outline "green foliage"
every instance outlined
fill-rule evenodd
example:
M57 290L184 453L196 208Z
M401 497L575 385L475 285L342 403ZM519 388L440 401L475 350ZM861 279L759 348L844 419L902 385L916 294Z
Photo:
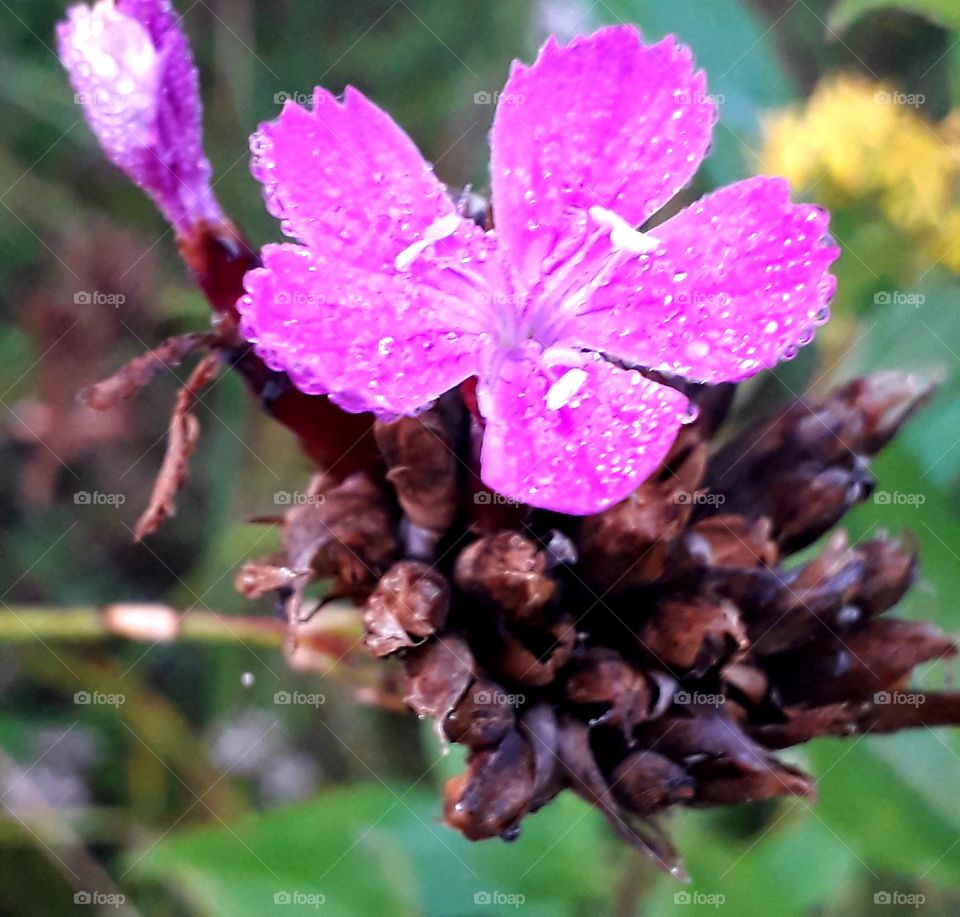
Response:
M953 432L960 420L960 293L954 280L932 274L918 285L896 290L884 289L875 293L864 317L864 327L844 363L846 373L905 368L939 384L933 403L924 410L924 423L911 425L902 438L924 465L919 483L922 487L929 482L947 488L960 477L960 450Z
M812 757L818 770L825 775L820 785L821 799L815 814L835 835L840 845L846 845L868 868L921 877L954 887L960 886L960 878L950 854L957 840L956 805L944 806L941 794L917 791L903 775L904 767L894 769L872 752L872 745L881 745L886 739L872 739L859 742L822 741L815 746ZM874 793L885 801L882 807L876 805ZM870 793L863 793L863 787L870 787ZM910 754L912 749L899 749Z
M952 0L839 0L831 11L828 23L831 28L837 31L843 31L867 13L882 9L897 9L917 14L945 27L960 30L960 7Z
M801 763L819 775L821 799L720 813L686 812L674 826L695 883L681 888L613 840L601 818L569 794L529 820L518 843L468 844L438 821L441 782L462 767L459 749L440 759L432 729L368 709L325 681L288 671L278 651L259 648L103 643L69 646L44 642L0 649L0 801L0 913L58 916L78 913L72 894L107 874L142 915L378 914L667 915L876 915L876 891L923 889L929 914L959 912L960 740L943 731L815 744ZM147 201L102 160L49 46L62 0L0 5L0 119L0 401L7 413L0 480L0 602L63 605L143 598L225 615L273 613L269 602L247 603L231 587L240 562L274 548L276 534L246 520L275 513L274 492L299 488L309 472L289 438L261 418L233 377L219 382L199 412L203 433L177 519L147 545L131 546L129 533L159 462L174 378L141 399L118 438L54 460L10 420L37 421L30 398L95 381L168 332L203 326L207 310L186 279L170 236ZM543 32L543 5L534 1L334 0L311 3L236 1L215 6L180 2L202 73L208 148L225 208L258 242L280 236L246 167L248 132L278 112L275 95L357 84L405 125L448 183L488 186L486 137L494 107L474 104L474 93L502 87L512 57L532 58ZM915 259L876 209L863 202L833 215L843 249L835 322L815 348L743 391L752 411L878 368L907 369L941 379L935 400L875 463L879 491L912 499L865 502L845 523L855 540L887 528L916 540L922 556L920 581L901 611L960 631L960 300L955 279L935 269L920 278ZM826 70L852 69L911 87L960 105L960 55L942 31L905 17L864 16L883 7L913 11L946 28L960 29L956 0L850 0L792 3L698 0L553 1L585 30L612 22L635 21L651 39L673 32L692 47L719 103L720 125L696 192L753 174L764 115L803 97ZM120 320L94 360L68 383L49 371L97 342L88 324L56 344L42 336L58 309L73 319L72 292L86 282L74 252L83 239L112 254L121 227L133 238L118 272L143 273L144 289L113 316ZM71 789L76 775L91 794L50 810L24 811L10 787ZM127 502L118 509L78 513L72 493L120 480ZM299 802L280 803L263 788L289 762L311 769ZM74 691L93 688L126 696L122 706L77 709ZM323 708L277 706L275 691L324 691ZM226 759L223 734L246 723L253 736L246 754ZM53 486L47 503L24 495L44 466L51 462ZM283 893L326 896L323 908L273 905ZM523 908L477 904L482 893L526 896ZM76 773L62 771L68 747L89 756ZM923 684L940 684L946 677L942 664L922 673ZM877 296L895 292L924 299L918 307ZM904 60L906 40L921 56ZM824 22L843 39L827 41Z
M452 914L489 913L491 901L504 911L508 900L521 902L524 915L573 915L593 912L601 906L616 878L613 866L621 857L598 815L568 796L527 821L522 837L511 846L496 842L471 844L437 824L438 795L419 789L378 784L326 791L306 805L250 817L230 825L180 832L129 856L136 878L171 883L207 917L260 917L278 903L292 902L281 913L295 915L315 914L322 898L322 914L337 915L387 913L441 917Z
M689 889L680 889L667 883L660 883L650 901L650 909L643 912L659 917L677 913L677 902L688 892L690 903L682 912L700 915L732 913L746 917L766 917L773 912L779 917L798 917L828 905L839 889L847 886L856 879L860 867L854 856L832 836L815 811L801 802L776 807L746 838L732 838L722 818L706 818L700 813L684 817L679 839L691 853L689 863L694 880Z

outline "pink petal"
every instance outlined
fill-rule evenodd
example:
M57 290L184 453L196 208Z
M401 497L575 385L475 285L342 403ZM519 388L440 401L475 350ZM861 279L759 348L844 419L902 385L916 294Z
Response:
M668 452L683 421L688 402L681 393L648 380L639 373L614 366L596 354L544 352L531 341L522 352L505 353L495 379L480 386L480 408L486 421L481 458L481 477L488 487L510 498L544 508L572 514L593 514L623 499L657 469Z
M426 234L429 227L456 213L454 205L409 136L384 112L354 88L348 86L342 103L324 89L315 89L312 112L288 100L279 118L261 126L251 139L253 175L263 183L268 209L281 220L284 232L310 246L316 253L377 271L393 272L396 257Z
M637 364L707 382L738 381L789 357L812 339L815 327L825 321L836 283L828 268L840 253L828 234L829 214L813 205L791 203L786 180L761 177L733 184L704 198L648 233L662 243L654 254L629 257L606 284L598 285L581 311L558 336L560 342L602 350Z
M694 73L691 52L669 36L654 46L644 46L636 29L630 25L603 29L561 48L551 37L532 68L516 62L498 104L492 135L492 177L494 208L499 232L516 265L522 286L530 287L552 261L568 257L578 241L566 239L577 214L596 206L612 210L636 229L689 182L707 151L716 115L703 72Z
M210 166L202 151L201 107L197 74L188 43L169 0L100 0L91 8L80 4L69 9L67 19L56 27L59 52L86 118L108 158L151 196L178 231L186 231L200 221L218 222L223 218L210 186Z
M410 283L407 279L315 257L308 248L288 244L263 247L263 268L248 272L244 282L248 293L237 302L242 318L241 330L270 368L286 371L297 388L311 394L333 394L340 405L351 411L371 410L381 414L413 413L478 371L485 334L460 333L456 324L445 323L437 309L437 297L426 287Z

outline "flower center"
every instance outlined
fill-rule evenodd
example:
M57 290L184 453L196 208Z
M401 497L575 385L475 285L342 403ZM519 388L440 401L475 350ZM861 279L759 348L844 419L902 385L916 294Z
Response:
M532 302L523 324L529 336L547 345L557 338L565 323L582 309L596 289L606 283L618 268L628 260L649 256L660 248L661 240L635 229L620 215L604 207L592 206L580 215L579 229L580 243L545 277L531 298Z

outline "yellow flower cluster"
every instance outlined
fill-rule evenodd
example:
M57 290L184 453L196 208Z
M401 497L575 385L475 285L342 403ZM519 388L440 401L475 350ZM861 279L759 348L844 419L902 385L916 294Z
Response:
M766 120L762 172L787 177L801 195L810 196L832 208L875 201L888 220L901 231L912 236L930 262L938 261L960 274L960 111L934 125L917 112L916 98L858 77L840 74L822 81L803 108L779 113Z

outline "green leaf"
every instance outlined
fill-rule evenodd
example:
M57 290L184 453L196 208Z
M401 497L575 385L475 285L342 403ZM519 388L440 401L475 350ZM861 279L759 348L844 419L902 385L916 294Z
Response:
M719 4L706 0L609 0L594 7L595 25L624 21L637 23L647 40L658 39L671 32L692 48L697 65L706 71L709 91L717 97L720 119L714 133L712 152L704 165L711 183L717 185L740 179L756 171L750 154L759 144L760 115L766 110L783 107L796 97L796 88L779 62L768 25L742 2L732 0Z
M870 742L870 752L890 767L904 784L925 798L927 805L952 824L956 830L960 830L960 737L955 730L939 729L924 729L895 734Z
M318 896L322 896L324 917L361 914L440 915L502 912L483 903L483 895L524 896L523 914L550 915L598 912L612 885L616 849L599 815L568 794L525 821L523 836L512 845L497 841L472 844L438 821L440 798L432 792L364 786L331 791L305 805L250 817L232 824L175 832L132 859L133 873L141 879L171 883L195 902L198 912L211 917L258 917L273 912L274 900L294 902L282 909L284 917L317 913Z
M837 840L818 818L809 804L781 802L774 807L769 824L763 824L747 838L733 840L727 831L711 829L708 822L717 818L700 811L683 815L679 839L693 882L688 889L662 882L644 905L643 914L653 917L676 917L680 903L684 915L736 914L740 917L802 917L836 899L859 874L860 864L845 844Z
M880 9L894 8L915 13L949 29L960 29L960 8L955 0L839 0L828 17L828 28L838 32L845 30L866 13Z
M960 45L956 45L948 52L947 63L947 77L949 85L951 98L954 106L960 105Z
M842 523L855 542L873 536L881 529L916 540L920 555L919 581L898 606L897 615L904 617L927 619L948 631L960 629L960 610L956 598L960 593L960 523L943 493L922 476L921 467L902 442L894 442L871 466L879 484L871 499L854 510ZM910 503L894 502L909 499Z
M867 740L823 741L815 743L811 751L819 781L820 800L815 810L816 814L873 873L886 869L935 881L954 887L960 886L960 873L956 864L957 826L934 797L919 792L900 778L895 770L874 753L873 746L886 740L875 738Z
M843 377L890 368L915 373L941 382L933 401L918 414L872 464L878 486L871 500L857 508L843 523L856 538L869 537L877 528L912 533L921 548L921 583L906 597L904 608L909 615L927 618L948 629L960 628L960 608L955 600L960 591L960 521L956 515L954 494L960 474L960 443L957 438L960 415L960 300L954 284L932 283L918 290L882 290L883 296L863 317L865 328L843 366ZM902 300L912 295L922 297L919 307Z
M921 464L920 483L948 487L960 479L960 446L956 434L960 419L960 295L953 281L936 281L915 289L893 289L891 283L883 282L885 289L876 291L873 305L864 314L865 328L844 363L844 372L853 374L888 369L914 372L939 383L936 396L922 414L923 422L911 424L898 440L905 443Z

